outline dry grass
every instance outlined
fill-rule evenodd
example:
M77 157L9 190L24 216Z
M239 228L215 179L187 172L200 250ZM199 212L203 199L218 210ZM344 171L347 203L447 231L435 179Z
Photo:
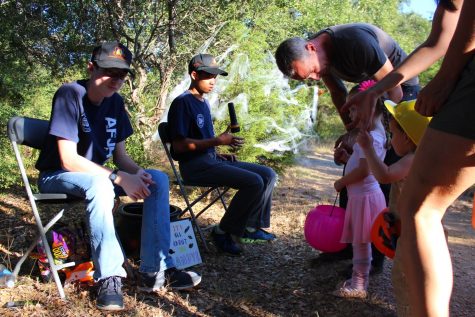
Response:
M226 257L215 252L212 244L210 253L202 252L203 264L194 268L203 275L203 281L198 289L187 292L164 291L150 296L136 292L134 279L126 279L124 288L126 311L114 315L125 316L382 316L395 316L394 299L391 292L390 277L391 262L386 260L384 272L370 280L370 298L366 300L346 300L333 297L330 293L343 278L341 272L350 264L349 260L331 263L318 262L318 252L307 245L303 236L303 226L307 212L316 205L322 203L332 203L335 197L332 184L341 173L341 169L332 163L331 145L327 145L297 160L295 166L286 170L280 177L278 185L274 193L272 230L279 238L273 244L245 245L245 255L237 258ZM89 289L67 288L68 302L59 301L54 284L39 283L32 261L24 265L18 284L14 289L0 289L0 306L9 301L29 301L25 307L12 309L0 308L1 316L103 316L95 307L94 292ZM454 316L472 316L470 308L475 301L473 287L474 274L473 267L475 234L470 228L468 211L470 207L467 197L462 197L448 213L446 223L450 232L450 248L454 258L455 288L452 306ZM0 202L0 252L3 262L14 263L31 237L34 228L27 204L20 189L2 194ZM219 208L214 207L200 218L203 225L217 223L223 213ZM183 207L182 201L176 194L172 194L171 203Z

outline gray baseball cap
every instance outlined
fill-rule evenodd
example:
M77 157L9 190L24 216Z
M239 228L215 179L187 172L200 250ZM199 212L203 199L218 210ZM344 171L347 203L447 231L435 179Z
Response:
M212 74L226 76L229 74L227 72L219 68L213 56L209 54L198 54L193 57L190 61L188 67L188 71L190 75L192 71L203 71Z
M91 62L95 62L99 67L104 68L115 68L128 70L130 73L130 65L132 61L132 53L125 46L120 43L116 42L105 42L100 45L94 48L91 59Z

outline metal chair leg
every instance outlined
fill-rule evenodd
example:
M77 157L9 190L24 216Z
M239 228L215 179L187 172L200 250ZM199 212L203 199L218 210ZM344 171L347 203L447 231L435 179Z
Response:
M54 259L51 252L46 236L46 232L48 232L51 228L63 215L65 209L63 209L58 213L50 220L46 226L36 225L39 231L25 253L16 264L12 274L15 278L17 278L22 265L26 259L38 243L40 237L42 242L45 250L49 265L51 270L61 298L65 298L65 295L63 287L57 271L70 266L74 266L76 262L68 262L63 264L57 265L54 263Z

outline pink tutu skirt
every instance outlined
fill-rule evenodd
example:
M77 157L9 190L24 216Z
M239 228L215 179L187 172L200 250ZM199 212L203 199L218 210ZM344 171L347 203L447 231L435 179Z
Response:
M386 208L385 198L381 190L377 190L366 193L349 195L346 209L345 218L342 236L340 241L343 243L371 243L371 230L372 224L377 215Z

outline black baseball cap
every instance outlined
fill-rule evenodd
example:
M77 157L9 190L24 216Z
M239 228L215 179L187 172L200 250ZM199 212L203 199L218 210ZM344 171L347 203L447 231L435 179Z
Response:
M131 74L130 66L132 59L132 53L125 46L120 43L116 42L105 42L100 45L94 48L91 59L91 62L95 62L99 67L104 68L115 68L128 70Z
M203 71L211 74L227 76L228 74L227 72L219 68L213 56L209 54L198 54L193 57L190 61L188 67L188 71L190 75L192 71Z

